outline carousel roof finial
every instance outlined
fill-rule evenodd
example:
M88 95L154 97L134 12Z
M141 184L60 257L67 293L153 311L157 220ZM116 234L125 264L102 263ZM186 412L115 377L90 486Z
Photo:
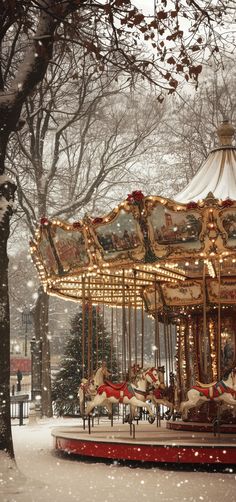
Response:
M232 145L232 141L235 133L235 130L233 126L229 121L228 119L225 119L217 129L217 132L220 143L223 146L230 146Z

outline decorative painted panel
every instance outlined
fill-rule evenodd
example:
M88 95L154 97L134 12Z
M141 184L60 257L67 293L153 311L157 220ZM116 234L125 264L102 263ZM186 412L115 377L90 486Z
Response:
M225 231L227 235L226 242L226 246L232 248L232 247L236 247L236 208L232 208L222 212L221 219L222 224Z
M225 279L225 278L221 280L220 289L219 291L219 281L217 280L208 280L207 283L207 287L209 299L210 302L214 303L218 303L219 299L219 292L220 294L220 302L226 304L232 304L236 303L236 294L235 281L231 279Z
M202 230L202 225L201 216L197 211L191 210L174 211L160 203L153 208L148 217L148 221L152 231L151 232L152 237L157 244L163 246L176 246L190 250L200 250L202 246L199 236Z
M86 247L85 240L82 232L78 231L67 231L62 228L57 227L54 234L53 239L54 245L60 261L65 271L81 268L89 264L89 258Z
M186 306L190 305L201 304L203 299L202 284L195 282L186 282L182 285L168 284L164 284L162 289L166 304L169 306L177 306L186 305Z
M109 261L113 261L119 259L128 259L135 255L141 253L140 259L144 254L143 238L139 224L137 220L131 212L126 212L125 210L121 210L110 217L110 221L103 222L96 224L92 231L94 234L98 244L104 260Z
M57 226L56 224L49 224L41 228L41 234L38 247L46 270L48 274L57 274L62 275L71 271L80 269L89 265L90 259L87 250L85 239L83 233L77 229L75 230L67 230L61 226Z

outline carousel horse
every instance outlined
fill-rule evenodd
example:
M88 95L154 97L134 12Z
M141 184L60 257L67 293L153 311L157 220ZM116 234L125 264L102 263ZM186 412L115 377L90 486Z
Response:
M187 393L188 400L182 402L180 406L180 410L182 414L182 418L185 419L187 418L188 410L194 407L198 407L205 402L212 400L217 402L221 402L227 405L236 406L236 368L234 368L229 370L219 382L208 384L202 384L198 381L198 385L192 387Z
M89 377L88 379L84 378L83 378L81 382L78 390L78 394L80 405L80 411L82 416L84 416L85 410L85 400L88 399L94 398L97 392L98 387L101 386L110 375L110 373L107 368L106 363L103 363L101 367L98 368L94 376Z
M168 420L173 416L174 410L178 410L178 404L176 404L178 400L177 397L177 387L174 373L170 372L170 385L168 386L164 385L164 381L160 376L160 382L161 382L160 386L155 388L151 389L149 395L146 397L156 406L161 405L168 408L167 412L165 412L164 417ZM159 371L163 372L162 367Z
M154 414L150 405L146 403L147 389L149 385L158 386L160 383L158 375L158 370L153 367L151 368L143 369L137 374L135 382L124 382L118 383L106 382L97 389L97 393L93 400L88 403L86 410L86 415L88 416L96 406L112 406L113 403L121 403L130 405L131 412L130 421L132 420L132 411L138 408L147 408L149 415L149 422L153 423L155 419Z
M168 420L172 417L174 417L174 410L178 411L179 406L178 403L178 393L175 374L172 371L170 374L170 385L166 386L164 379L165 370L165 366L158 367L158 372L160 383L159 387L150 387L147 395L146 399L152 402L156 406L161 405L168 408L163 417ZM141 418L137 416L136 419Z

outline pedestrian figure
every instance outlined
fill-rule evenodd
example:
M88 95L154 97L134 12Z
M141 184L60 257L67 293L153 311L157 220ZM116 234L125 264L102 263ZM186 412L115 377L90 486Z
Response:
M21 383L23 376L21 371L20 370L19 368L17 371L17 391L21 391Z

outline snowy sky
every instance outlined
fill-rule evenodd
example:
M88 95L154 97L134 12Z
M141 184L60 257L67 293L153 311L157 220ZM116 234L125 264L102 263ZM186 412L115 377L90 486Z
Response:
M137 7L138 8L146 15L152 15L154 11L154 0L133 0L133 2Z

